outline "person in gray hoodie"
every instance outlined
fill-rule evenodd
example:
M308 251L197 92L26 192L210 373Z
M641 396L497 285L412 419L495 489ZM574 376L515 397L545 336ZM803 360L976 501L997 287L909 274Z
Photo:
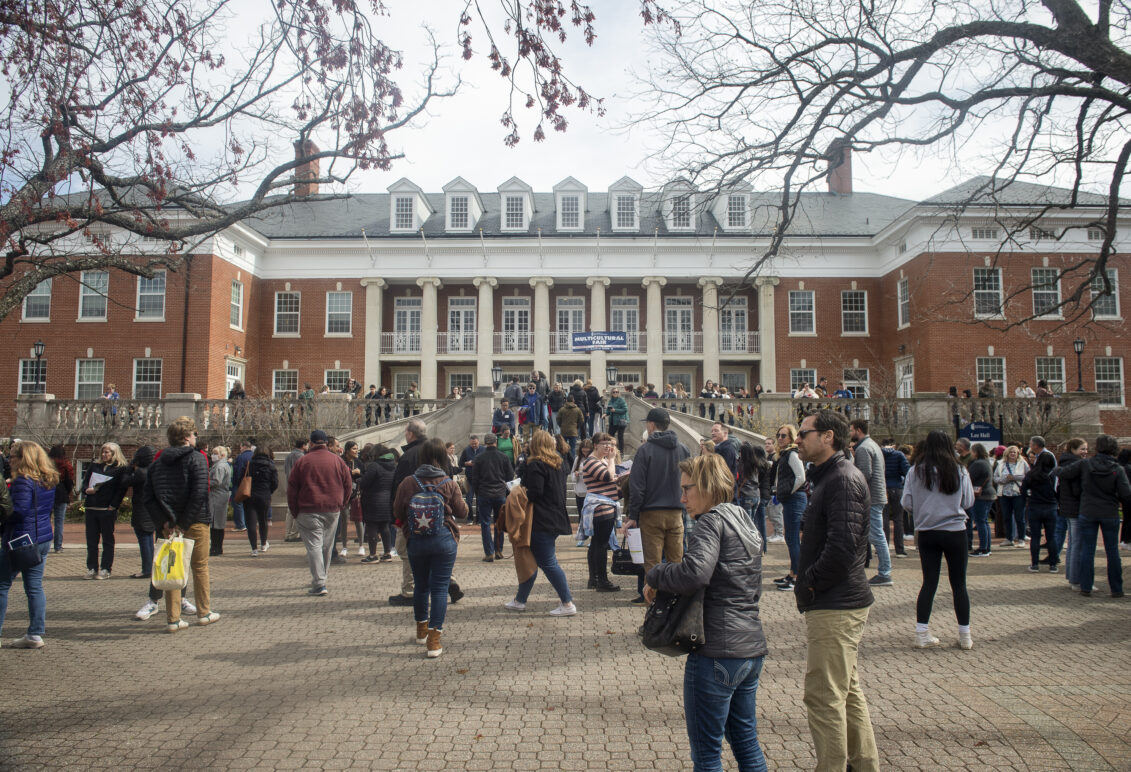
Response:
M869 425L867 420L858 418L850 421L850 436L854 444L853 460L855 465L864 475L869 484L870 498L869 543L876 552L878 564L876 576L868 581L871 586L889 586L893 584L891 573L892 567L890 554L886 537L884 533L884 508L887 503L886 466L881 448L869 435Z
M1095 445L1097 455L1067 467L1059 467L1056 472L1061 481L1080 480L1081 490L1078 528L1080 540L1080 550L1077 557L1080 593L1086 597L1092 594L1094 575L1094 557L1098 534L1102 532L1106 556L1110 597L1120 598L1124 597L1121 561L1118 543L1119 509L1122 504L1124 513L1131 511L1131 484L1124 469L1117 462L1118 442L1112 435L1098 435Z

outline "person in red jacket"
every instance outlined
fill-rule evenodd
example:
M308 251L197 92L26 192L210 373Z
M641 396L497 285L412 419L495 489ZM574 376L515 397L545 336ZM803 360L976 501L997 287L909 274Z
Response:
M310 447L306 454L295 463L287 480L287 494L289 510L293 513L305 546L312 579L310 595L327 596L327 570L331 561L337 524L340 512L346 508L353 486L351 473L345 462L327 449L328 437L324 431L316 430L310 434Z

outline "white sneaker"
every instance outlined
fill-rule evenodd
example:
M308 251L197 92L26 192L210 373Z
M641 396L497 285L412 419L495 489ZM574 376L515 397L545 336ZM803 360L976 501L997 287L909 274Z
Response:
M783 535L776 534L767 538L767 543L784 543L785 539Z
M392 548L389 553L390 557L399 557L397 550L394 548Z
M940 643L939 639L935 637L928 632L920 632L916 631L915 647L921 649L937 647Z
M260 551L265 552L269 550L270 546L269 542L264 542L260 549Z
M102 580L110 578L111 572L106 569L101 569L95 577L97 579Z
M965 633L959 633L958 644L959 648L966 650L971 650L974 644L973 643L972 636L969 632Z
M134 615L138 620L145 621L158 611L158 606L155 602L149 601Z
M1120 542L1120 549L1126 551L1131 551L1131 543L1127 542Z
M26 635L23 637L12 641L9 645L10 648L23 649L35 649L42 648L45 644L40 636L34 636Z
M344 558L348 557L348 548L343 547L340 551L339 554L340 557Z
M85 579L91 580L96 578L97 572L95 569L88 569L86 572Z
M252 557L257 557L259 553L260 552L256 549L252 549L250 553Z
M357 554L360 556L367 556L368 552L366 546L363 545L358 548Z
M559 617L576 615L577 609L574 603L571 602L567 604L561 604L556 608L547 613L552 616Z
M197 615L197 607L186 599L182 597L181 606L183 614L193 615Z
M513 611L520 612L525 610L526 604L513 599L504 604L504 608Z

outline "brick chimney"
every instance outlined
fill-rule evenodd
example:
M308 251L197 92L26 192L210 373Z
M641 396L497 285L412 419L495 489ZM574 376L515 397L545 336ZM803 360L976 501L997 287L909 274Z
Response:
M845 195L853 193L852 182L851 149L849 142L838 140L831 144L826 157L828 161L828 189L830 193Z
M316 181L320 173L320 164L318 159L314 158L306 161L297 167L295 171L294 195L299 196L309 196L319 194L319 185ZM319 147L309 140L294 142L296 161L301 161L320 152Z

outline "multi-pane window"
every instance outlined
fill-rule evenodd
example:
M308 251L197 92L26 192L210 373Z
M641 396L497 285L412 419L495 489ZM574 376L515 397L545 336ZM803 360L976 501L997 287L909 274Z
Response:
M979 317L998 316L1003 313L1001 271L997 268L974 268L974 295L975 315Z
M395 198L394 203L394 221L393 228L396 230L409 230L413 228L414 224L414 216L413 201L411 197L405 196L400 196Z
M324 371L325 378L324 382L329 388L331 392L340 392L344 391L350 378L350 369L328 369Z
M842 308L842 334L864 334L868 333L867 318L867 292L860 290L846 290L841 292Z
M25 321L34 320L49 320L50 316L51 296L51 279L46 279L38 284L24 299L22 317Z
M748 344L747 327L747 297L733 297L726 301L725 306L719 309L719 348L721 352L736 353L743 353L747 351Z
M627 351L639 351L638 337L639 333L639 298L621 296L610 298L610 319L609 330L614 331L621 331L626 333Z
M509 229L522 229L525 224L524 201L522 196L512 196L505 196L504 228Z
M152 278L138 277L136 318L143 319L164 319L166 276L166 271L157 271Z
M588 377L588 374L583 372L555 371L552 376L554 382L562 384L564 389L568 391L569 387L576 381L580 380L583 384Z
M156 358L140 358L134 360L133 397L137 399L160 399L162 388L162 359Z
M665 375L665 385L671 385L675 390L676 384L681 384L686 392L690 392L691 388L692 378L691 373L686 371L668 371ZM661 392L664 390L661 388Z
M909 279L905 277L899 280L897 284L897 302L898 326L902 328L910 324L910 302Z
M462 393L468 392L474 388L474 373L466 373L448 372L448 393L450 394L454 388L458 387Z
M226 362L225 392L226 394L231 392L236 382L244 383L244 364L228 359Z
M109 283L109 273L105 271L84 271L81 275L79 309L79 319L105 319L107 314L107 298Z
M744 371L723 371L720 375L720 384L727 389L728 393L735 394L739 389L743 389L747 387L747 373Z
M849 368L843 370L842 377L846 389L850 391L855 399L864 399L870 397L870 371L866 368Z
M811 368L792 368L790 371L790 393L791 395L801 388L803 384L808 384L812 387L816 382L816 370Z
M619 229L631 229L636 227L636 200L634 195L616 195L615 227Z
M997 396L1005 395L1005 359L1001 357L978 357L976 363L976 374L979 387L989 378L995 387Z
M298 371L293 369L273 370L273 398L279 399L284 398L296 398L298 391Z
M580 228L581 223L580 216L580 196L576 195L563 195L560 200L560 221L562 229L575 229Z
M77 359L76 364L76 399L97 399L103 395L104 365L104 359Z
M283 334L299 334L300 296L299 292L284 291L275 293L275 320L274 331L276 335Z
M449 211L449 227L452 229L466 229L470 227L469 218L469 198L466 196L452 196L450 200Z
M1122 359L1117 357L1095 357L1095 374L1096 390L1099 395L1101 406L1120 406L1124 404Z
M502 307L503 336L501 348L503 352L528 352L531 347L530 320L530 299L526 297L504 297Z
M692 224L691 217L691 203L689 195L684 194L677 196L672 200L671 225L672 229L686 229L690 228Z
M418 371L399 371L394 373L394 395L397 397L402 397L406 394L413 383L419 384L420 376Z
M422 310L422 297L399 297L394 300L394 353L413 353L421 351Z
M1087 239L1090 240L1103 241L1105 233L1103 229L1099 228L1087 228Z
M584 331L585 302L584 297L568 296L557 298L557 325L556 329L557 345L557 352L572 351L572 333Z
M40 360L32 359L20 359L19 394L36 394L45 392L46 386L47 360L41 358Z
M1106 269L1110 289L1105 289L1105 284L1101 276L1093 277L1091 291L1093 316L1098 319L1119 318L1120 313L1119 309L1118 294L1117 273L1115 269Z
M727 219L728 227L733 228L745 227L747 223L747 209L746 196L741 194L730 194L727 200Z
M1031 274L1031 280L1033 299L1033 316L1060 316L1060 288L1059 271L1054 268L1033 268Z
M632 389L641 385L642 381L642 377L640 371L618 371L618 383L626 389Z
M910 358L896 361L897 398L911 398L914 393L914 360Z
M664 298L665 309L664 330L664 351L669 352L693 352L695 348L695 338L693 330L693 299L689 297L678 296Z
M448 333L448 353L455 353L464 352L471 353L476 352L476 326L477 322L476 307L476 297L453 297L449 299Z
M1049 389L1053 392L1059 394L1065 391L1065 365L1063 357L1037 357L1036 362L1036 376L1038 383L1042 380L1046 381Z
M973 239L980 240L996 240L999 236L999 230L995 227L974 227L971 231Z
M1047 240L1053 240L1057 238L1057 235L1055 231L1051 229L1038 227L1034 226L1029 229L1030 239L1034 241Z
M789 330L791 334L810 334L815 332L815 307L814 292L810 290L795 290L789 292Z
M352 329L352 292L341 292L333 291L327 293L326 334L345 335L351 334Z
M232 281L231 286L230 313L230 325L238 329L242 329L243 325L242 321L243 315L243 297L244 287L242 282L238 281Z

